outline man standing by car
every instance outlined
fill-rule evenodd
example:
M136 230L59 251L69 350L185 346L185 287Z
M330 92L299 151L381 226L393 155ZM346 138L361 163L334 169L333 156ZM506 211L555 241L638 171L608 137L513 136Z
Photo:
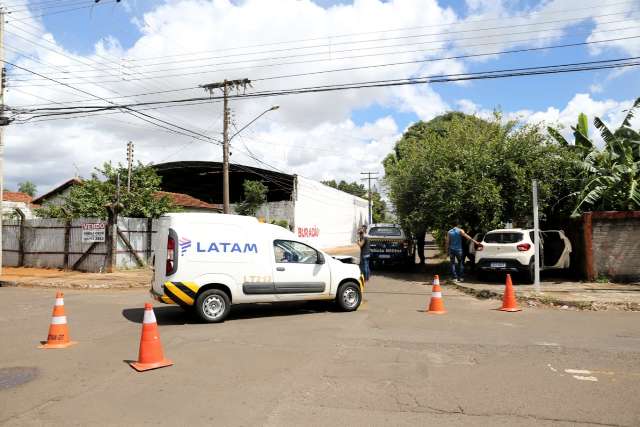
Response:
M360 248L360 268L366 282L369 280L370 272L369 262L370 254L369 243L368 239L365 234L366 229L363 225L358 231L358 238L357 243Z
M457 225L448 231L445 240L445 250L449 255L451 266L451 271L455 282L463 281L464 269L464 262L463 243L462 238L472 241L475 245L480 244L467 234L460 226L459 221Z

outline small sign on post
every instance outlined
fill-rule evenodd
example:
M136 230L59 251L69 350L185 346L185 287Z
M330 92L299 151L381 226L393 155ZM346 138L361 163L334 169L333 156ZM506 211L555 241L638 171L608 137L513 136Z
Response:
M82 243L106 242L106 223L86 223L82 225Z

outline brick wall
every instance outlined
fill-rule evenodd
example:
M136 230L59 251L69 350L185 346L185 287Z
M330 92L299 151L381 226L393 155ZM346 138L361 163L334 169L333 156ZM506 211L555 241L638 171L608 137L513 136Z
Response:
M588 279L593 280L600 276L606 276L613 280L620 281L640 281L640 210L630 212L592 212L583 214L584 236L586 249L585 257Z

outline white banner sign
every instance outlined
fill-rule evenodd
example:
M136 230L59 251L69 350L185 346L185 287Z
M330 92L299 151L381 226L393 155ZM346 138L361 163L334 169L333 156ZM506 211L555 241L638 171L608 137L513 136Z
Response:
M106 238L106 224L102 223L87 223L82 225L82 242L85 243L101 242L105 242Z

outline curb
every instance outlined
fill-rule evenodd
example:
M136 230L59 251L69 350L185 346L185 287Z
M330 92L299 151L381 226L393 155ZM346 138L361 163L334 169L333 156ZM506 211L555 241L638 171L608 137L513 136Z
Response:
M93 290L99 290L114 289L118 290L139 289L149 288L149 284L145 283L146 284L135 285L122 283L118 284L104 284L82 283L50 282L35 283L12 281L0 281L0 287L38 288L51 289L51 288L64 289Z
M640 303L628 302L624 303L608 302L584 301L568 301L554 298L547 296L520 296L516 295L516 299L520 302L529 303L527 302L553 307L572 307L579 310L592 311L601 311L611 309L625 311L640 311ZM479 290L469 287L448 280L444 283L454 288L479 299L496 299L500 300L504 297L502 292L496 292L488 290Z

